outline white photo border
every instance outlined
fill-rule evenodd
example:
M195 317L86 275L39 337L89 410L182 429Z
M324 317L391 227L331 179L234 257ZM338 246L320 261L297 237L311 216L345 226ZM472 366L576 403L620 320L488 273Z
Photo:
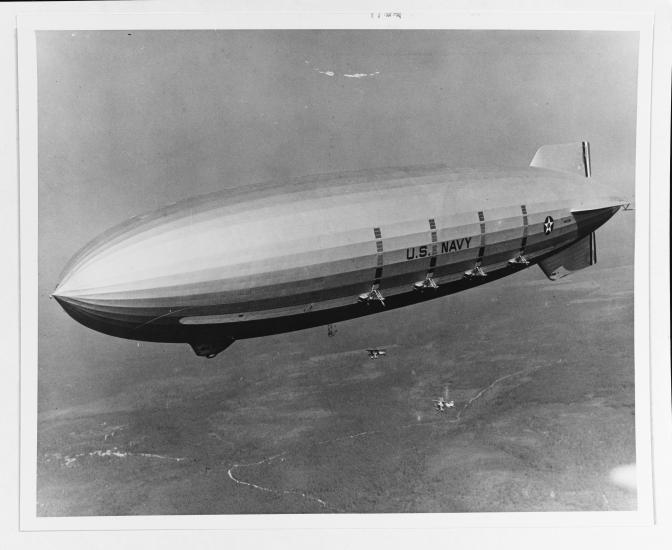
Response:
M17 20L18 38L20 209L20 360L20 529L26 531L58 530L233 529L392 529L402 527L426 529L460 527L589 527L623 525L651 526L654 519L652 473L649 273L650 259L650 160L653 17L652 13L596 12L455 12L403 11L401 18L371 18L371 11L322 12L148 13L111 13L109 8L103 13L59 13L20 15ZM636 200L637 208L635 246L635 286L635 377L638 510L630 512L569 512L434 514L334 514L161 516L41 517L36 516L37 399L37 225L38 209L36 31L42 30L181 29L453 29L583 30L639 31L636 175Z

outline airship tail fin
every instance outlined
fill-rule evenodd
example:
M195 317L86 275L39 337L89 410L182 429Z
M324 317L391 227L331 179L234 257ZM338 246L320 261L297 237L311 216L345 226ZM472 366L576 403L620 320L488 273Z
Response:
M540 267L547 277L551 280L556 280L565 276L573 272L595 264L597 260L595 233L593 232L567 248L539 262Z
M591 177L590 144L586 141L573 143L544 145L538 149L529 166L576 174L579 174L588 178Z

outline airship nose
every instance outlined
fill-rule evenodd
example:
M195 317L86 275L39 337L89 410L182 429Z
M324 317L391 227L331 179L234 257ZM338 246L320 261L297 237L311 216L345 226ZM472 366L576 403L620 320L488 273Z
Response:
M137 235L146 233L147 227L143 220L136 220L131 223L116 227L94 239L72 258L61 274L60 280L51 295L65 311L68 315L83 325L108 334L120 335L123 330L137 326L143 322L142 317L145 312L140 310L134 300L130 287L143 277L137 274L137 269L146 268L151 259L151 254L131 247ZM156 314L150 309L149 314Z
M100 314L95 305L89 304L85 300L73 298L63 293L58 286L51 296L55 299L66 313L74 320L83 325L98 331L114 335L114 331L109 329L109 324L105 316Z
M164 311L153 305L146 307L146 302L138 298L130 286L135 280L127 273L132 271L133 258L126 258L122 252L114 252L114 247L118 245L124 246L128 240L128 236L123 234L116 237L115 241L105 238L97 240L73 258L61 277L60 281L51 295L67 314L77 322L91 329L110 335L122 337L141 337L139 329L150 319L163 317ZM121 276L126 273L126 280ZM148 331L152 332L153 326Z
M86 303L87 290L90 291L94 290L94 286L91 281L87 281L83 280L78 268L75 266L64 271L56 287L50 296L56 300L69 314L73 307L80 307Z
M60 295L56 291L50 296L55 299L64 310L72 317L76 319L80 317L81 309L82 308L77 305L76 301L64 296Z
M154 213L134 218L98 236L76 254L66 267L52 295L65 311L78 322L101 332L137 339L155 337L154 332L172 330L180 313L200 303L209 306L212 291L221 292L221 279L234 272L236 267L229 252L232 240L227 238L227 221L210 208L207 201L199 203L172 205Z
M60 280L53 291L50 295L50 297L56 299L60 304L63 299L68 297L68 290L63 283L65 282L66 276L61 276Z
M100 316L96 309L95 303L88 301L85 292L79 291L69 282L73 274L68 271L63 277L51 295L67 314L75 320L87 326L91 326L93 318Z

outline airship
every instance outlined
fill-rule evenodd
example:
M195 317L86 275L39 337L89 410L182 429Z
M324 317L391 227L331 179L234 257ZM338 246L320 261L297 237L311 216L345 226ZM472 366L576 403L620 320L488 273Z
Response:
M310 328L374 314L468 290L537 265L552 280L596 263L595 231L627 203L591 176L589 142L542 145L529 165L517 170L456 170L440 165L342 173L245 186L189 199L131 219L99 235L74 256L65 268L52 296L73 319L91 329L116 337L141 341L188 343L198 356L212 358L238 340ZM414 308L413 315L422 316L422 309Z

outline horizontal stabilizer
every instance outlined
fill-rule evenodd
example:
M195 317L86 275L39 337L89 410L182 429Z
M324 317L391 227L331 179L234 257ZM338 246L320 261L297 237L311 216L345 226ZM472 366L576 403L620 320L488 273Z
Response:
M588 141L562 144L545 145L539 148L529 166L582 175L586 177L591 177L590 149L590 145Z
M591 233L564 250L545 259L539 262L540 267L547 277L551 280L556 280L565 276L572 272L585 268L596 263L597 259L596 252L596 248L595 233Z

